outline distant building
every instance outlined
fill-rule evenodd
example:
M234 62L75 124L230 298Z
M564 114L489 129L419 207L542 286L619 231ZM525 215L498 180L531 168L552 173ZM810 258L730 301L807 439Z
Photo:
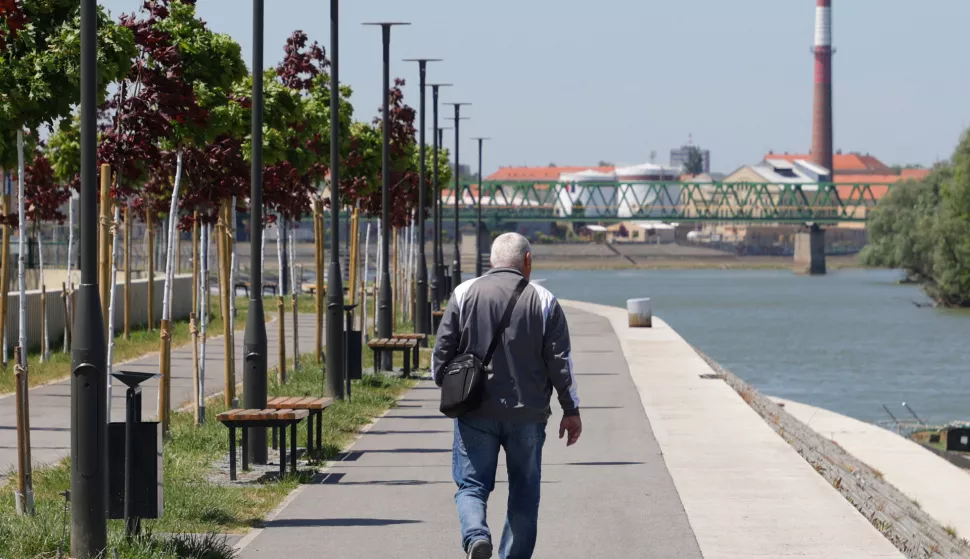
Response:
M464 164L459 165L459 177L467 176L472 174L470 165ZM451 168L453 175L455 170L455 166L453 162L451 164Z
M685 145L670 151L670 166L676 168L683 168L689 160L690 149L698 149L701 155L703 162L703 173L710 174L710 150L701 149L697 146Z
M834 176L844 175L881 175L885 176L895 174L892 169L877 158L868 154L861 154L856 152L844 154L840 151L834 154L833 158ZM764 159L785 160L791 162L798 160L804 160L811 161L813 157L809 154L777 154L769 152Z

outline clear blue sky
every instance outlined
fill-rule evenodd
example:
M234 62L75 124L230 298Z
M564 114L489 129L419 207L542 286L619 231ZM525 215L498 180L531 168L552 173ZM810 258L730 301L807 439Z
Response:
M414 25L392 31L392 75L407 79L406 102L418 107L417 64L400 62L403 58L430 57L447 59L429 68L429 79L457 85L444 91L442 100L474 103L462 111L472 119L462 122L462 163L474 163L472 135L492 136L485 149L485 174L505 165L591 165L603 160L624 164L646 162L652 149L666 163L671 148L682 145L692 133L695 143L712 151L712 170L729 172L746 163L754 163L769 150L807 152L811 142L814 16L815 0L491 0L484 2L445 0L343 0L341 7L341 81L354 87L355 118L370 120L381 102L381 31L358 23L377 20L410 21ZM962 131L970 125L970 34L966 33L970 4L967 0L833 0L835 146L846 151L870 152L888 163L930 163L950 156ZM265 64L274 64L281 58L284 39L297 27L329 48L329 2L322 0L266 0ZM252 9L249 0L198 0L199 12L214 30L231 34L242 46L248 64L251 59ZM141 0L99 0L114 14L136 10Z

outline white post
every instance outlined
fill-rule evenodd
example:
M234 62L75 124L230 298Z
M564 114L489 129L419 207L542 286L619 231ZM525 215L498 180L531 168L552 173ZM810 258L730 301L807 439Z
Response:
M648 298L641 298L637 299L627 299L628 319L629 327L634 328L639 328L643 327L648 328L652 327L652 317L651 300Z

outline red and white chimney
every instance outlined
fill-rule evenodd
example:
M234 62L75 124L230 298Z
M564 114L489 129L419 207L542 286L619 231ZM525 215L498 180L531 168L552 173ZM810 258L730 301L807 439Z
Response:
M828 169L834 177L833 160L833 123L832 100L832 37L831 0L817 0L814 55L815 59L815 80L813 126L812 161Z

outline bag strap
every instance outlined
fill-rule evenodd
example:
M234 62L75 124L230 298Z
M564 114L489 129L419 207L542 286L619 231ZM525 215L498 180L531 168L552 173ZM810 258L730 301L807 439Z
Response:
M529 283L524 277L517 285L506 308L503 316L493 335L493 337L482 362L482 367L488 367L492 357L505 330L509 325L512 313L516 304L524 290Z

